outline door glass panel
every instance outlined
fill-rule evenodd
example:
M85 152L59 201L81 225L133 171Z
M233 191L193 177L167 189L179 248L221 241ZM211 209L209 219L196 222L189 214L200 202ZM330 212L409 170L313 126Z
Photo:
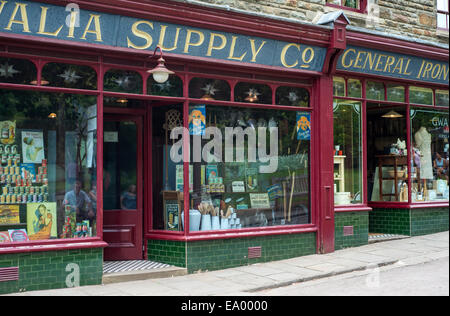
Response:
M133 210L137 209L137 200L136 196L137 190L137 127L135 122L129 121L124 121L120 122L114 121L105 121L104 126L104 210Z

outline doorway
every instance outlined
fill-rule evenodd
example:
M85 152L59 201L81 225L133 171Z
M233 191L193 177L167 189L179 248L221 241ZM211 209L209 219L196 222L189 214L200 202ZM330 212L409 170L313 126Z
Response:
M105 114L104 118L103 177L103 191L104 215L103 229L104 239L109 245L104 251L104 261L140 260L144 259L143 240L143 215L144 205L143 194L144 190L143 171L144 152L143 147L143 128L144 116L136 115L119 115Z

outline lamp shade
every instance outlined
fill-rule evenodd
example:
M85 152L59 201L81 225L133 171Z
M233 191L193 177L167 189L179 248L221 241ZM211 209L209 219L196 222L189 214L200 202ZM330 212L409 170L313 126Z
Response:
M164 83L168 80L169 76L169 75L174 74L174 72L169 70L165 67L165 60L161 57L158 61L158 65L153 69L147 72L152 74L155 81L159 83Z
M403 116L403 115L395 111L391 111L381 116L384 118L402 118Z

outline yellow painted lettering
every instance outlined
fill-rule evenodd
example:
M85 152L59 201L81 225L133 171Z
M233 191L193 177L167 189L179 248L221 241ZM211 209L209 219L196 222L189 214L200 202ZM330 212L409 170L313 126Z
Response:
M430 78L430 73L432 69L433 65L431 62L427 62L427 63L424 70L423 74L423 78Z
M360 62L362 62L362 55L367 53L363 51L359 51L356 57L354 65L354 68L358 68L361 69L362 67L362 65L360 65Z
M216 33L211 33L210 36L210 40L207 52L207 56L212 56L212 51L215 50L221 50L225 48L227 43L227 39L224 35ZM221 41L220 45L216 46L214 46L215 40L217 38L219 38Z
M139 49L140 50L144 50L148 48L153 44L153 40L152 36L148 33L142 30L138 29L138 27L142 24L144 24L148 26L152 29L153 29L153 25L151 22L145 21L136 21L132 26L132 34L140 38L145 39L146 43L143 45L139 46L135 44L127 37L127 44L129 48Z
M158 46L159 45L163 51L172 51L177 49L180 31L181 31L181 28L177 27L173 46L169 48L164 46L165 37L167 26L165 25L161 25L161 30L159 42Z
M423 68L425 64L425 60L423 60L422 63L421 67L417 76L417 80L418 79L421 77Z
M190 46L197 46L195 47L201 46L204 42L205 37L203 33L199 31L188 29L187 34L184 51L184 53L189 53L189 50ZM191 42L192 38L192 34L196 34L198 37L198 41L196 42Z
M288 51L291 47L293 47L297 48L298 51L300 51L300 45L298 44L293 43L286 45L283 49L281 55L281 62L284 67L289 68L293 68L297 66L299 64L298 59L297 59L295 63L291 64L288 64L286 60L286 55Z
M374 54L373 57L371 52L368 52L366 58L366 60L363 67L365 68L363 69L367 69L367 63L369 63L370 69L371 70L373 70L375 63L377 54Z
M48 7L45 7L41 6L41 17L40 22L39 31L37 34L52 36L57 37L62 29L63 27L63 25L58 28L55 32L51 33L52 32L47 32L45 31L47 15Z
M440 64L436 64L433 68L431 74L432 79L437 79L441 71L441 66Z
M312 62L315 56L314 48L308 47L303 51L302 56L302 60L304 64L300 66L302 67L300 68L309 68L310 66L309 64ZM309 58L307 57L308 55L309 52Z
M232 43L230 49L230 51L228 59L234 60L241 61L244 59L247 54L247 52L246 52L242 55L240 57L236 57L234 56L235 52L235 49L238 37L237 36L233 36L232 39Z
M355 54L356 54L356 51L353 49L349 49L345 51L342 57L342 66L345 68L349 68L353 66L354 60L352 59L349 60L349 63L345 62L347 61L347 57L351 51L352 52Z
M382 64L381 58L382 59L383 57L387 58L387 55L380 54L378 57L378 59L377 63L375 67L375 71L379 71L382 72L383 70L378 67Z
M9 22L6 28L4 29L9 30L11 30L13 24L18 24L22 25L23 29L23 32L30 33L31 33L29 26L27 12L26 10L27 4L20 3L16 3L16 5L12 14ZM17 14L19 10L20 9L21 16L21 20L15 20Z
M391 56L388 56L387 59L386 64L384 70L384 72L389 72L390 74L391 70L391 67L394 65L395 61L395 57Z
M445 66L447 65L442 65L440 74L439 75L439 79L442 80L446 81L448 80L449 72L449 67Z
M86 27L83 35L81 38L82 40L86 40L86 36L89 32L89 34L94 34L96 37L96 41L98 42L102 42L102 34L100 24L100 15L96 15L92 14L91 13L89 21ZM92 22L94 22L94 24L95 30L90 30Z
M399 58L399 59L396 64L392 71L392 73L395 73L396 71L400 74L402 73L403 67L403 58Z
M0 0L0 14L1 14L5 5L8 1L6 1L2 0L1 2Z
M402 74L410 76L412 73L413 72L408 72L409 67L411 62L411 59L408 59L407 63L405 67L404 73Z
M252 52L252 57L251 62L256 62L256 59L258 55L266 43L266 41L263 41L261 45L260 45L258 49L256 49L255 41L254 39L250 39L251 48Z

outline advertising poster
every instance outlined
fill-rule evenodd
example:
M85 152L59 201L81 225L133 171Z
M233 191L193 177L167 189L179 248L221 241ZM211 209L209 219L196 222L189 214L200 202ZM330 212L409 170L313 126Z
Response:
M45 159L44 143L43 136L43 131L22 131L22 143L23 159L23 163L32 163L41 164L43 159Z
M189 129L190 135L204 135L205 131L206 123L206 109L205 105L198 105L200 106L196 106L190 107L189 112Z
M57 222L56 203L28 203L27 206L27 226L29 238L31 240L41 240L53 238L57 238Z
M24 242L29 241L28 234L27 236L27 231L24 229L17 229L13 230L8 230L9 235L11 242Z
M0 205L0 225L20 224L19 209L19 205Z
M311 114L308 112L297 112L297 140L310 140L311 138Z
M7 243L11 242L10 235L9 237L9 232L5 231L6 232L0 232L0 244L5 243Z

